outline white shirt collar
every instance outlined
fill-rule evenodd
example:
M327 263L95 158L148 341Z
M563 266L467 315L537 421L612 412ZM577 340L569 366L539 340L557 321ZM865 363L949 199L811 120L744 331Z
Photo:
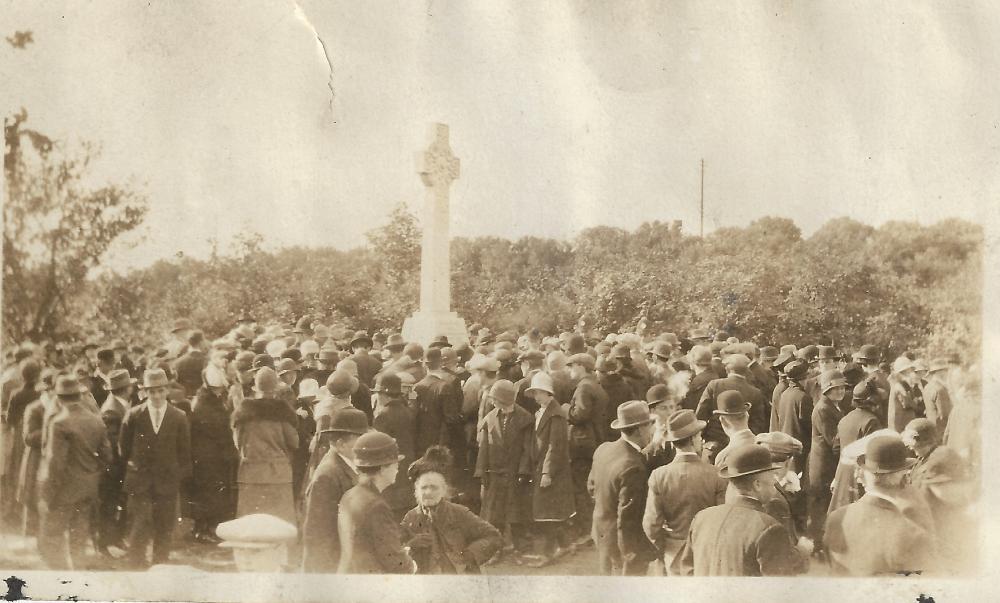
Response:
M355 464L350 458L338 452L338 456L346 463L355 474L359 473L357 467Z

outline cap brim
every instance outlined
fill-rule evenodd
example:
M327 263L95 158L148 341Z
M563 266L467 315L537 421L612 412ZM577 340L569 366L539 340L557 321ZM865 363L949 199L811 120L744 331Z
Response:
M857 457L856 463L859 468L875 474L890 474L910 469L917 463L917 459L913 458L907 458L903 466L893 469L880 469L869 467L864 462L866 455L862 454Z
M665 438L667 442L672 442L688 438L704 430L707 425L707 422L701 420L697 420L682 431L672 433L668 431L667 437Z
M740 411L726 411L717 409L713 410L713 414L717 415L734 416L745 414L747 414L751 408L751 404L747 403L745 409Z
M767 467L757 469L736 474L731 473L729 467L727 466L725 471L720 473L720 476L725 479L729 479L739 477L761 473L777 469L780 469L784 467L784 463L777 463L773 462Z
M524 391L526 395L529 395L537 391L545 392L549 394L555 396L554 392L546 389L538 388L528 388Z

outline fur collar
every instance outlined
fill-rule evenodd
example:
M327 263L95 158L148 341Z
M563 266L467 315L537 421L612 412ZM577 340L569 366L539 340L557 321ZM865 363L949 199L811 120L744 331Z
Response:
M264 398L265 399L248 398L243 401L239 409L234 412L232 422L234 427L251 421L263 421L286 422L297 428L297 415L283 400Z

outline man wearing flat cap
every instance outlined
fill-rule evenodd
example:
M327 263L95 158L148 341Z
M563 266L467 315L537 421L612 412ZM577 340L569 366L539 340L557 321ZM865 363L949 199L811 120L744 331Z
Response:
M592 537L597 547L599 571L604 575L646 575L650 561L656 560L657 552L643 531L642 520L646 505L648 471L642 451L652 438L653 420L645 401L635 400L621 405L617 410L617 417L610 427L622 433L618 440L601 444L594 454L593 465L587 484L594 498Z
M673 561L670 571L671 575L700 576L782 576L798 574L806 569L805 560L792 544L791 539L783 525L764 511L761 501L774 486L776 479L774 472L776 467L767 448L756 444L744 446L734 451L722 476L737 493L732 501L702 510L694 516L684 545Z
M924 573L939 568L938 555L933 534L902 511L906 506L905 484L907 475L916 461L909 457L906 446L897 435L882 435L871 438L857 461L862 477L865 494L857 501L832 511L827 520L825 539L831 567L836 574L856 576L885 576L916 572Z
M719 475L718 470L701 459L702 445L701 433L707 422L697 420L694 411L687 409L681 409L673 412L668 419L666 437L676 451L676 455L671 463L653 470L648 481L648 492L643 519L643 529L649 540L653 543L663 560L664 567L670 567L673 559L687 538L691 522L700 510L724 503L727 484Z

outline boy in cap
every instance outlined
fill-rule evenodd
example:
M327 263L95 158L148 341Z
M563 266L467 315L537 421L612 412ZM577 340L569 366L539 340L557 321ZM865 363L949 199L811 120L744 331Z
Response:
M338 531L341 552L338 573L362 574L415 573L416 565L402 546L400 527L390 507L381 493L397 481L400 463L404 458L393 438L379 431L371 431L358 438L354 446L354 463L358 470L358 483L342 496L338 516Z
M805 561L792 544L790 536L780 522L764 512L761 500L774 486L776 479L774 473L775 465L767 448L755 444L742 447L734 451L722 476L728 480L736 495L732 501L700 511L694 516L684 545L673 561L670 570L671 575L720 576L785 576L801 573L805 568Z
M56 379L55 390L62 409L51 421L45 441L40 472L41 499L45 506L38 544L42 558L50 569L64 570L83 569L78 566L83 560L92 512L98 501L99 480L111 458L110 446L104 424L98 416L90 412L81 404L83 389L72 376L61 376Z
M598 553L598 569L602 575L646 575L650 562L656 558L656 551L643 531L642 519L646 504L648 472L642 450L648 445L653 433L653 420L646 402L634 399L617 408L617 417L609 426L622 434L618 440L601 444L594 454L592 470L587 481L587 488L594 498L592 534Z
M478 451L474 476L480 480L482 487L480 516L503 533L509 525L512 545L511 552L516 558L526 552L532 516L531 501L531 449L533 441L534 420L530 413L516 403L516 392L511 381L499 380L492 386L489 394L494 407L480 424L478 435Z
M707 422L697 420L693 410L681 409L673 412L666 422L666 439L677 450L674 459L668 464L653 470L648 481L648 491L643 519L643 530L662 558L665 567L670 567L673 559L687 538L691 522L700 510L724 503L727 484L720 476L716 469L701 458L703 440L700 435Z
M307 572L335 573L340 559L340 541L338 529L338 515L341 497L357 484L358 469L355 463L354 446L358 440L368 429L367 419L363 412L353 408L345 408L334 413L328 429L332 437L330 449L320 462L315 471L305 493L305 513L302 530L303 542L303 570Z

